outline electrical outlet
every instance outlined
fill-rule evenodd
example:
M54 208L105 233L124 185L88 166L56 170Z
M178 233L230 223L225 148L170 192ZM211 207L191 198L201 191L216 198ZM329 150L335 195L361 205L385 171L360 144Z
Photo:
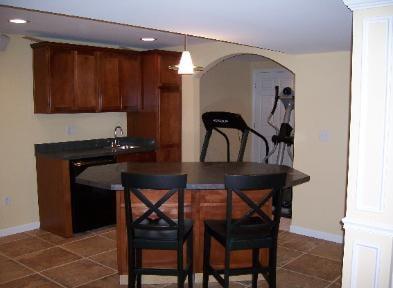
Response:
M4 205L6 206L10 206L12 202L12 200L10 196L6 196L5 198L4 196Z

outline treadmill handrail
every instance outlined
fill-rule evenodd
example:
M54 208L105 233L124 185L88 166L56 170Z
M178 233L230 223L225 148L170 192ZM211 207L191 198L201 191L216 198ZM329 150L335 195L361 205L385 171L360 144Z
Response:
M204 162L206 157L207 149L213 129L220 134L225 138L227 145L227 162L230 162L230 145L229 140L226 134L218 128L236 129L242 131L241 145L239 151L237 162L242 162L247 142L249 132L251 132L263 140L265 145L265 155L267 156L269 153L269 145L267 140L264 136L248 126L241 116L242 115L238 114L227 112L219 112L217 111L213 112L206 112L202 115L202 119L206 130L205 138L203 143L202 150L200 156L200 161ZM267 157L265 162L268 163Z

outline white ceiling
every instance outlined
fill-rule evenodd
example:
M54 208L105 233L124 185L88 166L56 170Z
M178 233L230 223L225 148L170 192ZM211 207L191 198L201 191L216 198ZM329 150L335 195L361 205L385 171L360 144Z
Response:
M159 0L56 0L0 0L0 5L36 10L30 11L0 7L0 33L22 33L30 35L71 39L147 49L182 45L182 36L163 32L174 32L236 43L290 53L311 53L350 50L351 46L352 13L341 0L249 0L245 1L235 0ZM28 18L31 22L23 27L13 27L7 22L10 13L16 16L20 15ZM160 40L153 45L140 44L139 38L147 32ZM190 39L191 44L200 43L204 39ZM155 29L156 31L146 30L141 27ZM37 13L37 11L53 13ZM73 16L72 18L63 15Z

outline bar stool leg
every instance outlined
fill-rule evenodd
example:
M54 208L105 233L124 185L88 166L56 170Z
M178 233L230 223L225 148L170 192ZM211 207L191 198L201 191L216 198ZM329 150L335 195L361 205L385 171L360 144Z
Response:
M142 249L136 249L136 267L138 268L142 268ZM141 273L138 273L137 277L136 275L137 288L142 288L142 282L141 284L142 277Z
M269 251L269 288L276 288L276 270L277 244L270 248Z
M193 272L193 235L192 232L189 236L189 238L187 241L187 246L188 244L187 251L188 255L187 256L189 268L188 275L188 286L189 288L193 288L194 277Z
M211 240L210 236L207 231L205 226L204 237L204 248L203 267L203 288L208 288L209 276L210 256L210 252Z
M257 288L258 273L254 271L259 267L259 249L252 249L252 265L254 272L253 270L252 279L252 288Z
M183 250L182 241L179 241L178 247L177 250L177 287L179 288L183 288L184 286L184 279L183 260Z
M225 288L229 288L229 281L230 263L230 252L229 245L226 245L225 250L225 259L224 276L224 286Z
M129 245L128 255L128 264L129 262L128 269L128 287L131 288L135 288L135 271L134 273L135 265L135 252L133 248Z

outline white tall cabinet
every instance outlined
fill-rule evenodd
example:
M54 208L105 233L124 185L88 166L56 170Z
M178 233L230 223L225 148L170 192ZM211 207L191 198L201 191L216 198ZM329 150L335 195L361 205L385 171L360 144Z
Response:
M345 4L353 11L353 44L352 67L352 93L347 196L347 208L346 215L343 220L345 232L345 240L342 287L350 287L357 288L368 287L393 288L393 282L392 276L393 270L393 168L393 0L344 0Z

